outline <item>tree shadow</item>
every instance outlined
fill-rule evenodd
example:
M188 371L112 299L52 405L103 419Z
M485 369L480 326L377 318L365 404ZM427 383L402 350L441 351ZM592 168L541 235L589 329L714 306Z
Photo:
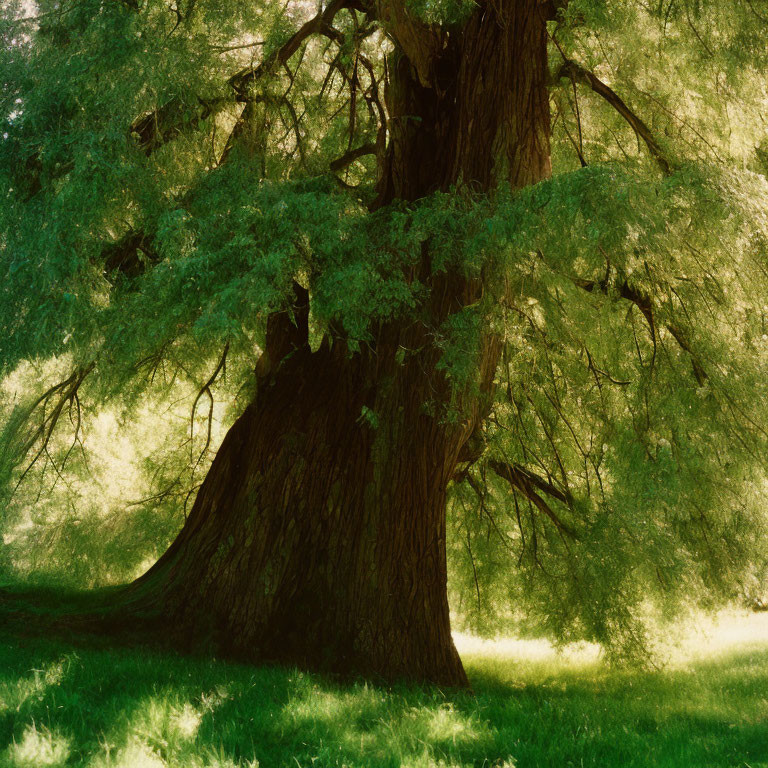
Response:
M26 631L0 624L0 765L41 767L56 765L123 768L174 766L291 766L392 766L602 766L756 766L768 763L768 650L737 651L675 669L651 673L613 671L597 663L569 665L550 660L532 663L508 658L468 657L467 668L475 692L445 692L429 686L381 686L360 681L347 683L279 666L258 667L172 653L145 646L116 645L101 638Z

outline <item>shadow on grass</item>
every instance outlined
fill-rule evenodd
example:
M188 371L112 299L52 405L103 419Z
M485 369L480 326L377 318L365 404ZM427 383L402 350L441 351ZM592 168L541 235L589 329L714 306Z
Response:
M88 640L0 627L0 766L74 766L140 768L215 766L353 766L520 766L768 766L768 649L736 652L666 672L645 674L611 671L594 662L580 666L553 659L533 662L495 656L468 657L466 665L476 693L444 693L435 688L398 686L389 688L362 683L343 684L318 676L278 667L257 667L189 657L138 647L110 647Z

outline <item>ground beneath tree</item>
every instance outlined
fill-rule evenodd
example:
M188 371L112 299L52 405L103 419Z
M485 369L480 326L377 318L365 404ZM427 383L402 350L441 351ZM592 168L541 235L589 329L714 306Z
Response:
M248 766L350 767L567 766L768 766L768 615L734 613L704 636L689 633L667 670L652 673L620 672L606 668L591 648L570 649L560 656L544 643L510 640L490 644L459 636L458 643L475 693L446 693L435 687L380 687L364 683L344 684L279 666L262 668L180 656L140 647L114 647L93 638L43 632L8 621L8 602L0 603L0 766L87 766L91 768L244 768Z

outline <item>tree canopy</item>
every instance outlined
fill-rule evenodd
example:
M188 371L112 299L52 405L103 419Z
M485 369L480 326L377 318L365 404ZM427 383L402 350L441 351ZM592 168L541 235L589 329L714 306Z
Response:
M49 574L63 579L74 542L93 559L77 577L91 584L123 580L160 551L180 526L224 427L245 405L270 316L296 313L296 285L308 292L310 344L345 344L350 356L375 345L377 323L423 317L436 276L451 270L481 282L481 298L429 328L454 394L452 404L422 403L441 420L461 419L462 393L479 386L478 347L489 328L503 341L491 407L449 489L448 554L452 607L462 625L485 633L520 625L561 638L599 641L617 657L644 653L648 619L688 605L714 605L743 591L765 566L768 433L768 127L768 5L762 0L578 0L541 2L549 39L552 178L520 189L503 184L489 194L461 182L415 200L382 200L378 181L392 129L386 95L397 54L446 43L478 9L470 0L283 2L227 0L40 0L4 3L0 16L0 373L5 377L0 462L8 568L30 568L42 551ZM116 429L145 460L135 498L99 502L88 473L104 478L111 470L92 466ZM430 272L413 279L427 242L431 250ZM375 432L380 415L365 406L358 418ZM120 415L119 428L103 427L106 412ZM418 352L401 346L399 364Z

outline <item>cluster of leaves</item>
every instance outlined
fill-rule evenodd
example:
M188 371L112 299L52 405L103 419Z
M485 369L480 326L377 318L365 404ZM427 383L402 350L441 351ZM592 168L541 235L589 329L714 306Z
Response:
M766 216L768 186L762 176L687 169L659 182L644 182L625 170L603 166L583 169L517 195L500 217L487 220L503 242L514 243L529 256L513 260L506 349L489 424L485 456L455 493L451 564L465 619L474 631L499 632L498 605L514 606L508 622L547 631L560 638L597 640L617 656L640 654L647 646L645 628L651 607L669 615L685 606L711 606L738 595L755 564L765 562L766 354ZM508 579L509 560L517 563L517 579Z
M37 582L78 587L121 583L136 577L160 555L178 532L231 416L229 409L237 406L235 372L215 387L216 400L189 415L191 384L182 377L158 369L150 397L145 386L112 405L92 406L99 396L96 379L88 379L79 387L77 403L67 403L61 418L65 425L37 441L31 455L18 450L19 439L26 439L30 426L44 415L36 410L30 423L29 395L38 380L64 378L72 366L68 357L46 361L43 365L22 364L4 380L0 392L0 416L4 425L0 470L3 474L2 505L3 558L0 564L0 574ZM45 440L45 446L33 462L34 453Z

